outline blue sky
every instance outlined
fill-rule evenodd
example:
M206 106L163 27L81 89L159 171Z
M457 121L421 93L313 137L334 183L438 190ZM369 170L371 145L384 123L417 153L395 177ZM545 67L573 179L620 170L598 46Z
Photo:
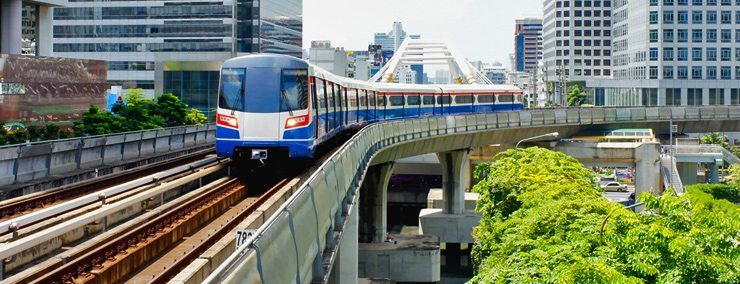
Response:
M334 46L340 46L351 50L367 48L367 44L372 42L373 32L389 32L394 21L401 21L409 34L420 34L424 38L450 42L466 57L472 60L482 60L488 62L498 61L508 66L508 54L513 52L514 19L518 18L542 16L542 0L378 0L370 1L348 0L304 0L304 47L308 48L311 40L331 40Z

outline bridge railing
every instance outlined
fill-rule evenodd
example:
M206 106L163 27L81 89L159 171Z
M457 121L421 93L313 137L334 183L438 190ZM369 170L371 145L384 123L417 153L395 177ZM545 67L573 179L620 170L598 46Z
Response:
M195 125L169 128L147 130L106 135L73 138L3 146L0 147L0 186L4 186L36 180L84 169L91 169L127 160L145 157L161 153L165 153L194 146L206 145L215 141L215 125Z
M258 230L251 238L222 264L206 279L205 283L252 283L267 281L277 283L322 281L326 279L320 267L332 266L335 256L322 259L325 249L336 246L335 236L341 232L347 214L352 209L354 197L374 156L380 151L394 144L415 142L429 138L491 130L529 127L604 124L626 122L666 121L672 119L676 121L701 119L714 120L740 119L740 107L712 107L607 108L559 109L529 110L521 111L407 119L374 124L363 129L348 141L302 183L296 191Z

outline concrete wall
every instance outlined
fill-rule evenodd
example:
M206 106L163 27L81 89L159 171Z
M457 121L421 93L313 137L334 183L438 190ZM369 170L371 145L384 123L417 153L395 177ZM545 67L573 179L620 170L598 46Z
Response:
M189 147L205 145L215 142L215 125L202 125L150 130L101 136L48 141L35 143L13 145L0 147L0 187L32 181L73 172L78 170L91 169L118 163L128 160L147 157Z

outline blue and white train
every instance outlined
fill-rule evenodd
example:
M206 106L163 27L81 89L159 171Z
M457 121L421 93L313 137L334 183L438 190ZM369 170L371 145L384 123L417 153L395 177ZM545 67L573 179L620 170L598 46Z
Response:
M343 131L379 121L417 117L471 113L522 110L523 92L514 86L488 85L422 85L374 83L339 77L297 58L281 55L261 54L240 57L228 60L222 64L217 111L217 135L216 149L219 156L261 160L277 156L295 158L312 158L318 146Z

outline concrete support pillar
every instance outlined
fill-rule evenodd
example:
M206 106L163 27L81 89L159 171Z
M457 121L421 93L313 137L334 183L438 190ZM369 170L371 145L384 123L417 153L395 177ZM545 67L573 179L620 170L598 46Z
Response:
M677 163L677 168L680 177L684 186L692 185L697 183L697 164L692 162L684 163L686 162Z
M437 153L443 172L443 198L444 208L443 212L449 214L463 214L465 210L464 197L464 193L470 189L470 181L471 177L470 160L471 149L465 149L446 152Z
M39 5L38 8L37 35L36 33L36 48L38 56L52 56L53 51L52 47L53 27L53 14L52 7L44 5Z
M642 192L650 192L654 194L659 194L660 186L660 145L656 143L644 143L635 150L635 162L636 166L635 171L635 196L639 196Z
M393 172L394 166L394 162L382 164L370 167L361 187L360 191L359 218L360 241L365 242L384 242L387 231L387 194L388 184Z
M710 163L709 166L710 173L709 178L709 183L715 184L719 183L719 166L723 164L725 162L721 159L716 159L714 163Z
M0 28L2 36L0 43L0 53L5 54L21 54L22 40L22 0L2 0L0 3Z
M343 231L337 258L334 263L331 278L333 283L357 283L358 277L358 247L359 209L357 206L358 199L355 200L350 209L346 226Z

